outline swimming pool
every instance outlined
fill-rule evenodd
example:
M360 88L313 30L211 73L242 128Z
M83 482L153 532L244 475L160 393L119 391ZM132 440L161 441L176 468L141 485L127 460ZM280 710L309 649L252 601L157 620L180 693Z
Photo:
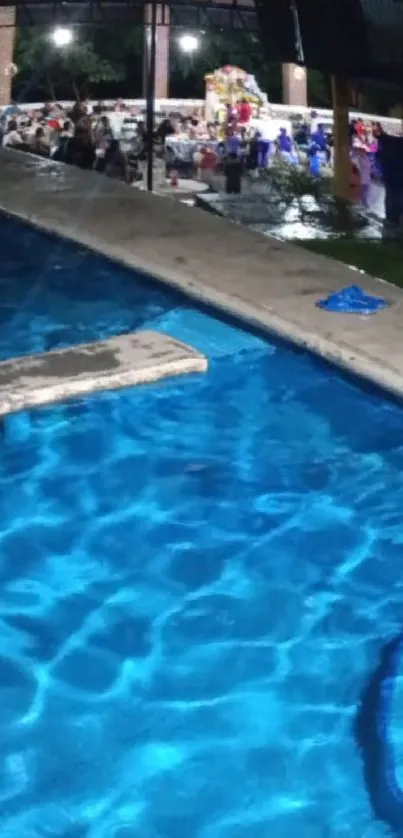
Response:
M402 629L403 607L400 566L403 489L403 415L400 408L358 389L308 355L245 333L202 314L168 307L159 325L210 355L208 375L89 399L10 418L4 425L0 466L1 515L0 660L0 794L3 838L286 838L334 838L384 835L387 829L374 819L353 728L358 702L382 647Z
M184 298L150 282L141 276L73 244L68 243L0 214L0 239L1 265L0 288L0 361L13 357L59 349L104 338L141 328L144 322L156 320L166 311L184 305Z

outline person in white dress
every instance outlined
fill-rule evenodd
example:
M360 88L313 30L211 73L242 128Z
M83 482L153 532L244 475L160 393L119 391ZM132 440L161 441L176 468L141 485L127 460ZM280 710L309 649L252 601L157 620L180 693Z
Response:
M358 144L355 149L356 153L356 158L355 162L359 172L360 178L360 192L361 202L365 208L369 208L369 202L371 186L371 162L366 147L362 144Z

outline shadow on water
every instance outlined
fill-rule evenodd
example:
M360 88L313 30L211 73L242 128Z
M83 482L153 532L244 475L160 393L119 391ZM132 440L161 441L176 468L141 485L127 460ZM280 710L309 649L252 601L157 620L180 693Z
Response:
M397 669L403 649L403 632L398 637L389 642L381 651L379 664L362 693L354 724L354 732L356 741L362 757L364 778L373 811L376 817L387 824L399 838L403 837L403 795L397 785L392 754L392 744L388 738L392 722L390 718L390 703L391 689L398 674Z

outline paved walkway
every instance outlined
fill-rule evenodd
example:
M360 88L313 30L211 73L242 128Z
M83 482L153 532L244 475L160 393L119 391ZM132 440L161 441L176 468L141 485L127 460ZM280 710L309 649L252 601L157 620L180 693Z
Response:
M359 282L367 292L385 295L391 303L390 307L370 318L326 313L315 307L317 299L357 280L357 274L344 265L288 244L268 238L197 209L191 209L167 198L149 195L98 175L3 149L0 155L1 181L0 202L3 208L37 224L163 279L194 297L214 304L270 329L378 383L393 392L403 394L403 292L364 275L359 275Z
M196 195L195 200L196 205L257 231L265 235L278 237L286 241L295 241L330 237L342 233L337 220L327 208L326 201L319 202L309 195L292 198L287 194L283 195L270 186L270 182L252 180L246 176L243 180L241 195L225 195L224 176L215 174L209 176L209 182L215 191ZM367 224L357 225L353 235L357 238L378 239L382 238L384 213L384 187L374 182L371 186L369 197L370 203ZM356 205L357 215L361 214L363 222L366 214L364 208Z

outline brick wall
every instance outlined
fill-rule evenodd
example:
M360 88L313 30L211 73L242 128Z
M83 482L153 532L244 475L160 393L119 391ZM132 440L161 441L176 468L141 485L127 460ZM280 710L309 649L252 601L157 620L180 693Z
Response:
M11 97L12 69L13 54L15 34L15 23L16 11L14 7L0 7L0 106L9 104Z
M169 42L170 38L169 11L168 5L160 4L157 8L156 54L155 98L168 98L169 92ZM151 7L147 5L144 11L144 32L145 44L143 68L143 95L147 96L147 43L149 36L149 25L151 17Z
M169 42L170 34L169 19L169 8L159 7L157 22L156 61L156 98L168 98L169 94Z
M283 103L292 106L307 106L307 74L305 69L293 64L282 64L283 95Z

